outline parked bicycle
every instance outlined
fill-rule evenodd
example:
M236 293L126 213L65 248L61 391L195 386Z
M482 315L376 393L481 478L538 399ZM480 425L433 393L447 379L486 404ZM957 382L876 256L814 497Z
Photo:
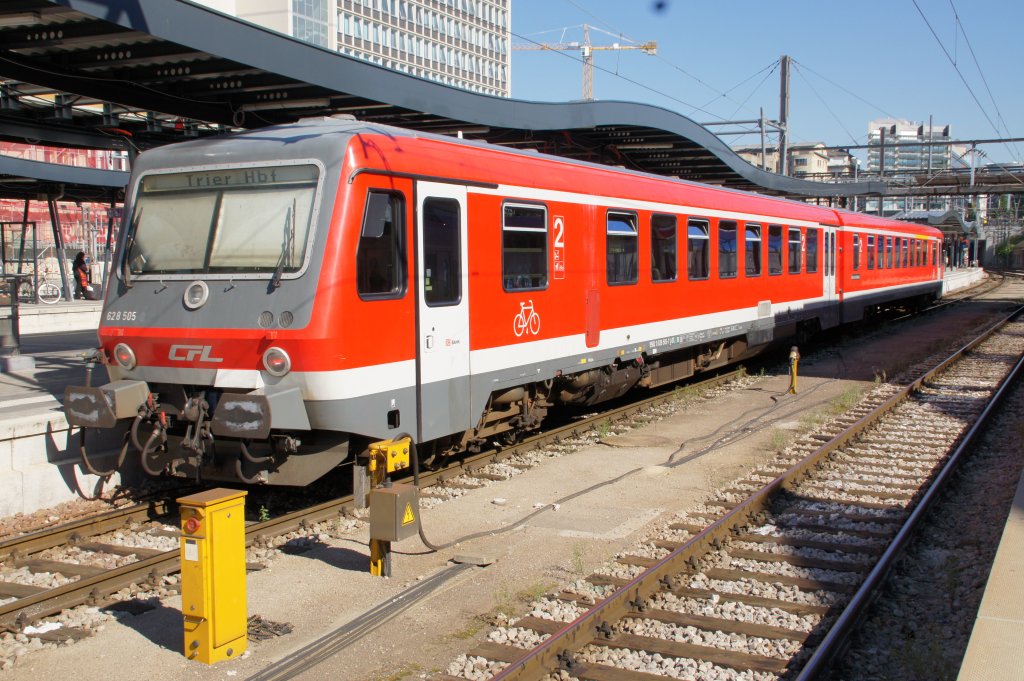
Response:
M37 302L47 304L54 304L61 300L62 296L62 291L59 285L48 281L45 273L39 273L37 285L34 285L33 280L31 276L24 280L18 287L18 297L21 302Z

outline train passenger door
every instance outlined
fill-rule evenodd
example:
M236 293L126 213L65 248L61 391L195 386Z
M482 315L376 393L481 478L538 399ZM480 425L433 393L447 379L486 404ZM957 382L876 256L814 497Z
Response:
M839 269L842 265L842 258L837 257L837 228L829 225L822 225L823 229L823 296L827 304L828 313L822 316L822 323L826 328L840 323L841 317L839 310L842 292L838 287L838 283L841 279Z
M420 181L417 185L417 273L418 339L417 362L419 405L419 442L464 430L470 426L470 345L466 199L466 187Z

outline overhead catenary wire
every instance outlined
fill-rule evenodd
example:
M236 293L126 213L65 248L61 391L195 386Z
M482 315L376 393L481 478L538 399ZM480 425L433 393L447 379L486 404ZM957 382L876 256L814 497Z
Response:
M830 114L836 122L850 138L853 144L858 144L859 140L847 129L845 125L829 105L826 99L822 97L815 87L804 75L799 66L796 70L798 74L814 95ZM794 67L798 65L794 61Z
M781 64L781 60L775 60L774 62L760 71L745 79L726 92L730 92L765 71L764 76L758 84L750 92L747 96L737 107L729 117L734 118L756 92L757 93L764 84L771 76L775 74Z
M692 107L710 116L724 120L721 116L702 109L691 103L687 102L667 93L623 75L595 64L594 63L593 68L618 78L643 89L673 101L687 107ZM583 59L567 52L555 50L549 50L550 52L582 64ZM511 35L519 39L524 40L538 46L543 44L524 35L509 31Z
M898 118L896 116L877 104L872 102L850 90L839 83L831 79L816 71L807 65L794 59L792 64L798 65L803 69L813 74L837 88L861 102L877 110L889 118Z
M687 115L692 117L694 113L699 112L722 121L729 119L707 110L706 106L718 99L723 98L737 105L737 111L743 107L749 97L741 103L730 97L728 93L767 69L777 66L777 61L771 65L760 70L724 92L715 87L659 54L656 57L665 64L713 92L718 96L703 106L688 104L669 94L631 79L611 70L594 65L603 72L622 78L628 82L641 86L648 90L689 107L691 111ZM566 0L567 3L597 23L603 25L605 32L616 35L629 42L637 42L612 26L611 24L595 14L576 0ZM511 33L517 37L535 42L526 37ZM582 62L582 60L565 53L566 56ZM736 115L735 111L732 116Z
M932 25L916 0L911 1L929 30L959 77L961 81L982 113L997 135L1002 134L981 103L973 89L956 62L955 58L951 54L936 32Z
M960 32L964 38L976 68L988 94L994 108L995 108L997 121L1002 124L1005 135L1010 138L1014 137L1007 125L996 100L989 85L988 81L982 68L961 20L953 0L949 0L958 27ZM1020 150L1016 143L1013 143L1013 152L1016 158L1020 160L1024 160L1021 155Z

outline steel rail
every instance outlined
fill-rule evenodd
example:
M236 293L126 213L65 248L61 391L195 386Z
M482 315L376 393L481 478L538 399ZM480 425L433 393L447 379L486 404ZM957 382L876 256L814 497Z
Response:
M0 628L15 630L44 617L84 603L99 604L123 588L148 581L155 583L165 576L179 571L180 550L174 549L112 570L18 599L0 607ZM534 449L548 443L591 430L594 424L607 419L621 419L650 407L677 399L675 392L666 392L586 418L578 422L555 428L508 447L470 455L436 471L420 471L420 487L443 483L461 475L470 474L491 464ZM246 526L245 534L247 547L262 538L286 534L335 517L344 512L356 508L353 497L348 495ZM98 534L123 526L126 510L112 512L106 516L86 519L0 544L0 551L10 545L7 555L14 555L15 550L29 552L61 545L93 525L108 528L92 534ZM739 368L691 385L703 389L719 386L740 376L745 369ZM149 512L136 508L135 513Z
M944 486L968 452L982 436L985 428L1004 399L1024 370L1024 356L1021 356L1008 375L1004 377L996 391L982 412L950 456L930 487L910 515L870 573L820 643L797 677L795 681L808 681L829 668L844 643L862 618L876 591L880 588L892 567L926 514L942 491Z
M27 555L73 542L76 538L96 535L119 529L130 522L155 518L173 513L170 499L155 499L144 503L125 507L66 523L59 526L0 541L0 562L9 558Z
M553 634L538 646L494 676L492 681L536 681L560 667L573 674L574 668L572 654L594 640L600 640L609 623L616 621L637 610L643 602L661 590L666 580L683 571L691 559L710 551L750 518L767 509L773 498L782 491L794 489L802 478L823 459L869 428L884 415L909 398L925 384L945 370L1023 312L1022 306L991 326L944 360L800 461L720 518L657 562L582 615Z

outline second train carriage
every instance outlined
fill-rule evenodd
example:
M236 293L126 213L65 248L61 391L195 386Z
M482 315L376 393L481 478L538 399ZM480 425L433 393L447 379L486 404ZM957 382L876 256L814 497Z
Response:
M539 425L550 408L565 404L596 404L638 386L659 386L748 356L778 337L853 321L881 303L930 299L941 292L940 233L931 228L446 137L334 119L319 119L156 149L140 156L133 173L124 229L106 295L99 335L111 382L107 386L69 388L64 402L70 423L94 429L128 425L147 472L287 485L306 485L373 442L409 432L424 456L477 447L494 438L512 438Z

